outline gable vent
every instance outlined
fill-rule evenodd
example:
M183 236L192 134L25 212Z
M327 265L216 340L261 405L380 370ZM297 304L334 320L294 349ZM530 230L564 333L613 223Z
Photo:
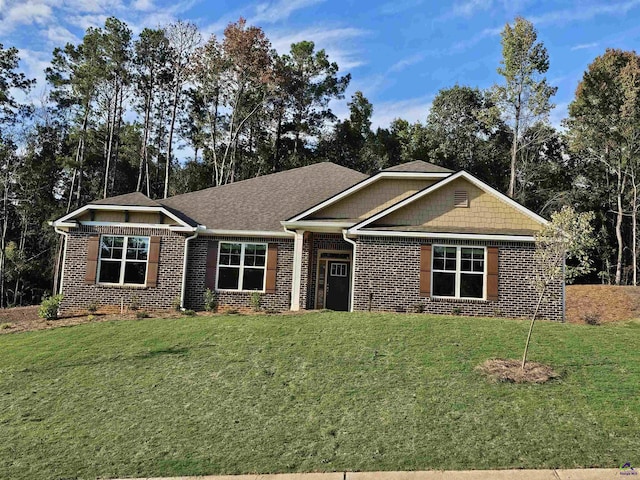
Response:
M459 208L464 208L469 207L469 202L468 195L467 191L463 190L457 190L454 194L454 207Z

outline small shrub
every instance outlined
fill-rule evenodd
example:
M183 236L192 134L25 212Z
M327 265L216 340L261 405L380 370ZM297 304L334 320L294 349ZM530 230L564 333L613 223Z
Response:
M58 311L64 295L59 294L49 297L45 297L42 302L38 311L38 315L42 318L48 320L54 320L58 318Z
M588 312L590 313L586 313L583 317L584 322L589 325L596 326L601 324L601 317L599 313L593 312Z
M262 299L262 295L260 292L256 291L251 294L251 296L250 300L252 307L252 309L257 312L261 310Z
M204 292L204 306L205 310L209 312L213 312L217 311L218 303L217 292L208 288Z
M148 318L151 316L145 311L137 311L135 315L136 319L141 319Z
M174 298L172 302L172 307L173 307L175 311L180 312L181 310L181 300L179 296L178 296Z
M186 316L190 316L191 317L196 315L196 313L194 310L186 309L181 311L182 315Z
M457 316L461 315L462 311L463 310L459 307L453 307L452 310L452 315Z
M131 297L131 300L129 305L129 309L132 311L136 311L140 309L139 298L135 295Z
M4 330L13 328L14 326L13 324L9 322L5 322L0 324L0 330Z
M413 305L412 304L411 311L414 313L423 313L424 311L424 305L421 303L417 303Z
M95 320L96 316L92 314L89 314L87 317L87 321L89 321L90 322Z
M495 308L493 311L494 317L502 317L503 315L503 313L501 309L499 308Z
M93 314L97 312L98 308L98 304L95 302L91 302L87 307L87 311L91 314Z

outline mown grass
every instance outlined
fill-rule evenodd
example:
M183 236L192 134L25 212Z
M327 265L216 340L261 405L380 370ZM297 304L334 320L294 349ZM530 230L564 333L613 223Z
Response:
M528 323L513 320L442 317L416 315L316 313L297 316L229 316L111 322L0 336L0 478L77 478L359 470L615 467L626 461L640 464L640 322L593 327L540 322L535 329L530 359L551 364L562 373L562 378L543 385L490 384L473 367L490 357L519 357Z

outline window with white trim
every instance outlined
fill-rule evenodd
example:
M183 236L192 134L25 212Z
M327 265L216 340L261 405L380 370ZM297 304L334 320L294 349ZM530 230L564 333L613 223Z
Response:
M441 246L434 246L432 257L432 296L437 297L466 298L483 299L485 295L485 288L486 282L485 267L486 251L485 247Z
M145 285L146 281L150 237L101 235L100 243L98 283L128 285Z
M251 291L264 291L266 266L267 244L246 243L236 242L220 242L219 247L217 289L222 290Z

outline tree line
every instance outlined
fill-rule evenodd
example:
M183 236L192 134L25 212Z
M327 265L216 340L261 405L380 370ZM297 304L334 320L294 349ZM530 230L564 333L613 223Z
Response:
M359 91L344 99L351 77L310 40L293 43L287 53L276 53L264 31L242 19L228 25L222 36L204 37L195 24L181 21L134 35L126 23L112 16L99 28L90 27L78 44L69 43L54 50L46 73L47 93L35 101L22 100L35 84L20 71L18 49L0 45L0 183L2 190L0 252L0 304L6 306L34 303L50 290L60 262L61 243L47 222L92 200L135 191L160 198L328 160L366 173L413 160L424 160L456 170L465 169L547 218L564 206L595 213L596 246L589 253L598 272L580 281L636 285L640 128L640 59L635 52L609 49L588 65L560 130L549 123L556 88L548 84L549 55L532 24L521 17L506 25L501 35L502 59L497 68L500 81L487 90L459 84L440 89L422 123L397 118L387 127L372 128L373 104ZM347 101L348 118L337 119L330 105Z

